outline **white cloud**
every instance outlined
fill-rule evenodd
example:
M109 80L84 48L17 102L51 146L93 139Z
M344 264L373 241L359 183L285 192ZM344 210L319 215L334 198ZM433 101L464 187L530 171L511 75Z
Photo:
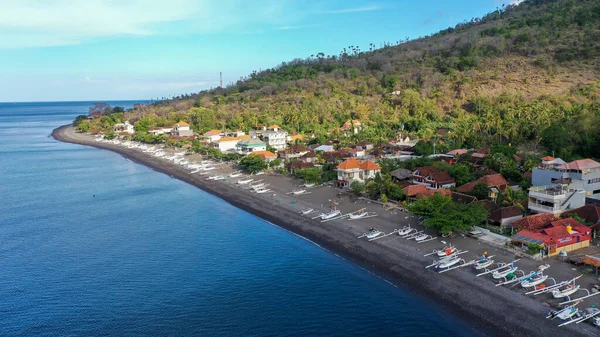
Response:
M161 34L194 33L212 32L254 23L282 24L291 19L285 12L292 0L257 0L253 1L227 0L117 0L0 0L0 48L22 48L56 46L79 44L95 38L119 36L139 36Z
M369 6L360 7L352 8L345 8L341 9L331 10L324 12L327 14L335 14L350 13L361 12L374 11L382 9L380 6L375 5L371 5Z

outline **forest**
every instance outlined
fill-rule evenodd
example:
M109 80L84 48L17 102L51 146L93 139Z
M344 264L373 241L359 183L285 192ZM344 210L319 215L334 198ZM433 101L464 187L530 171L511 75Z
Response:
M600 119L598 98L600 93L600 2L593 0L527 0L520 4L498 8L481 18L475 18L426 37L385 43L379 48L372 42L366 51L357 46L344 47L338 55L326 55L320 52L283 63L271 69L256 71L224 88L216 88L193 94L186 94L150 105L139 106L123 115L141 132L157 126L171 125L180 120L188 122L196 132L201 133L211 129L247 130L256 125L278 124L289 132L314 136L313 143L338 138L342 144L365 140L377 143L385 142L400 130L417 137L429 146L434 143L441 148L477 148L504 145L513 147L525 154L551 154L569 160L585 157L600 158ZM346 138L340 128L347 119L358 119L367 127L361 132ZM106 123L84 121L84 129L102 131ZM435 133L441 128L450 130L444 136Z

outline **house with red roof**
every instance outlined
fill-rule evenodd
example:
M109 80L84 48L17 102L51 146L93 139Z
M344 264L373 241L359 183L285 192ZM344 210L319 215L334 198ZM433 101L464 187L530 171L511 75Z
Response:
M412 183L424 185L428 188L432 189L445 188L450 188L455 186L456 184L455 180L446 172L440 171L437 167L433 166L428 166L424 167L418 167L412 174Z
M493 174L491 175L486 175L480 178L476 181L465 184L456 188L456 191L463 193L471 193L476 186L481 183L486 185L489 189L489 193L488 197L494 200L497 198L500 191L504 191L508 187L508 183L504 177L500 174Z
M381 167L375 163L369 160L361 161L353 157L344 161L338 165L336 170L338 174L337 185L340 187L347 187L354 181L364 182L375 177L375 175L381 171Z
M564 218L566 219L554 220L540 228L523 229L511 237L511 241L515 244L519 244L525 247L530 244L537 244L543 247L545 255L550 256L554 256L558 254L562 251L570 252L581 248L588 247L591 239L592 229L582 224L571 218Z

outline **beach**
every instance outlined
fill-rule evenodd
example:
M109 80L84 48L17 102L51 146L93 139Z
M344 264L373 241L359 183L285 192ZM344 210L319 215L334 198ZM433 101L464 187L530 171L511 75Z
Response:
M495 287L489 278L477 277L469 270L460 270L439 274L423 267L432 261L423 255L433 249L442 247L438 240L421 245L392 236L371 242L356 237L373 226L385 232L408 225L417 226L417 219L400 210L384 211L380 205L352 201L346 197L338 195L338 189L325 186L310 189L311 194L294 196L287 193L298 187L299 182L279 175L257 176L253 179L268 181L272 193L258 195L231 182L207 181L205 176L192 174L181 166L153 156L136 149L130 149L108 143L95 141L93 136L75 133L72 126L62 126L51 134L57 140L91 146L117 152L134 161L191 184L265 220L310 240L330 251L352 261L401 287L406 288L442 305L445 309L463 317L474 325L477 330L487 335L538 336L553 334L576 336L597 335L597 330L590 326L570 326L562 328L557 327L558 322L544 319L550 308L538 301L505 287ZM327 200L338 200L340 210L344 213L365 207L370 211L377 211L380 216L363 221L336 220L323 223L300 214L301 209L309 207L326 213L331 205ZM475 239L459 238L452 241L460 248L467 245L478 245ZM501 261L511 261L515 256L490 249L489 254L502 255ZM235 170L224 163L219 169L224 175ZM528 261L533 266L540 262ZM397 317L399 324L403 318Z

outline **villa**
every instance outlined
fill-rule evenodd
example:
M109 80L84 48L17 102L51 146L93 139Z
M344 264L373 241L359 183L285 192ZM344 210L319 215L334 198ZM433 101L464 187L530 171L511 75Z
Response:
M262 140L269 146L277 150L285 150L287 146L287 140L288 134L286 131L282 131L278 125L271 125L263 132L262 136Z
M194 135L192 130L190 129L190 125L183 121L181 121L174 125L172 130L171 133L176 136L185 137L192 136Z
M337 171L338 175L337 184L340 187L346 187L350 185L353 181L363 182L367 180L375 177L375 175L381 171L381 167L375 163L369 160L362 161L362 162L354 158L351 158L346 160L337 166Z
M424 185L428 188L435 189L444 188L448 189L456 186L456 181L446 172L440 171L437 167L433 166L428 166L426 167L420 167L415 170L412 174L412 184L420 184Z

